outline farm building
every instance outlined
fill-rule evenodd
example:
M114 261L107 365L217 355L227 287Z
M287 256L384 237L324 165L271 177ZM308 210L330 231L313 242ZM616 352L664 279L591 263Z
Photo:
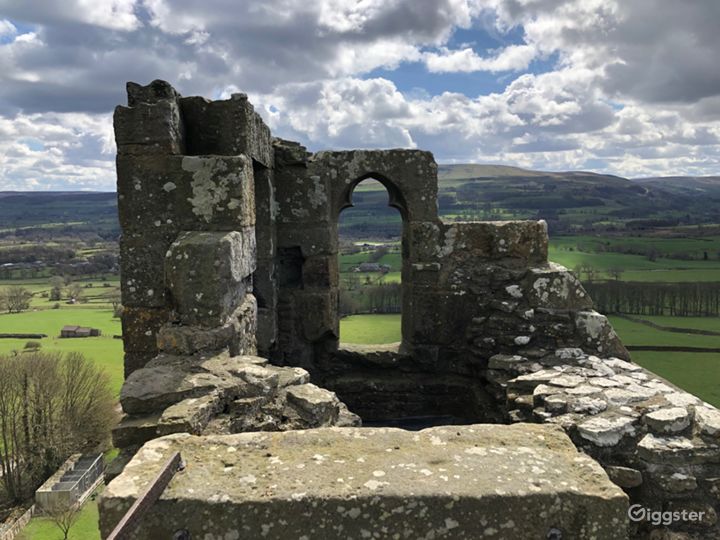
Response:
M73 325L65 325L61 330L60 337L63 338L90 337L95 337L101 335L101 331L98 329Z

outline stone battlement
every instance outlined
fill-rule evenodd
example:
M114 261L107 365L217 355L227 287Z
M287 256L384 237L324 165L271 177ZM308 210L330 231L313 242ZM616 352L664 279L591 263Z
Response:
M191 465L170 487L136 538L154 538L190 527L195 538L206 534L297 538L393 537L479 538L720 538L717 515L720 498L720 412L636 365L604 316L594 311L592 299L568 269L548 261L547 225L541 221L444 223L437 214L437 165L429 152L414 150L366 150L309 152L299 144L275 138L243 94L219 101L180 96L168 83L156 81L145 87L128 83L128 106L115 111L121 247L121 269L126 381L120 398L126 416L113 434L122 455L109 472L111 482L100 506L104 534L112 527L158 462L152 458L179 447ZM402 217L402 342L392 346L344 346L339 343L338 215L351 204L354 187L367 177L381 181ZM691 510L704 518L665 525L626 521L627 500L631 502L656 511ZM419 432L339 426L386 425L418 418L459 426ZM418 477L424 496L400 487L408 461L432 474ZM277 459L297 466L284 482L262 452L269 445L277 448ZM203 509L215 525L184 524L183 506ZM336 445L344 450L342 467L311 456ZM481 480L476 483L451 480L450 467L466 467ZM541 461L557 472L534 484L532 473ZM328 469L345 483L316 484L318 471ZM370 478L358 455L372 455L372 468L385 474ZM461 459L440 467L433 456L447 458L450 447ZM217 452L232 449L234 458L221 467ZM296 456L289 452L290 441L305 449ZM292 482L308 486L300 500L298 494ZM437 502L420 516L426 497ZM501 479L513 488L506 491L496 485Z

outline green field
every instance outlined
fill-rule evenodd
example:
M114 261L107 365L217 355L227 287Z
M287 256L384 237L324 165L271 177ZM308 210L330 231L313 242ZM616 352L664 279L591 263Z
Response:
M709 336L662 331L643 324L618 317L608 317L616 331L621 337L625 345L643 345L716 348L720 349L720 336ZM663 319L666 326L678 326L674 322L684 323L687 328L694 328L684 321L684 317L655 317L651 319ZM705 324L710 327L715 324L716 330L720 323L720 318L709 317ZM717 359L720 363L720 354Z
M21 286L34 294L30 303L31 308L43 309L49 309L58 304L64 309L80 309L110 307L113 296L119 296L119 277L110 275L107 280L79 278L72 283L82 286L82 301L75 304L67 304L65 298L59 301L51 300L41 294L50 292L50 286L48 278L42 278L11 280L0 280L0 289L12 286Z
M601 273L601 277L605 278L609 277L608 271L616 268L622 270L621 281L668 282L720 281L720 260L686 260L670 259L658 257L656 261L650 261L646 256L612 252L592 252L580 250L578 246L591 246L591 243L583 240L584 237L562 237L551 239L549 251L549 259L573 270L579 265L589 265ZM715 240L713 249L718 249L719 242Z
M714 317L682 317L660 316L642 316L641 318L662 326L681 328L686 328L710 331L716 332L720 332L720 318Z
M400 326L401 316L398 314L379 314L375 315L354 315L341 319L340 324L340 338L342 343L367 344L381 344L398 342L401 338L401 331Z
M123 350L122 339L113 339L113 335L121 334L120 320L112 317L112 310L95 307L67 306L63 305L60 309L29 311L17 314L0 314L0 333L43 333L50 336L39 340L44 351L76 352L82 353L108 373L113 391L118 394L123 381ZM59 339L60 330L64 325L77 325L98 328L103 332L101 337ZM0 353L8 353L14 350L22 350L28 339L0 339Z
M720 408L720 354L712 353L654 352L650 351L637 351L632 353L633 360L642 366L711 404Z

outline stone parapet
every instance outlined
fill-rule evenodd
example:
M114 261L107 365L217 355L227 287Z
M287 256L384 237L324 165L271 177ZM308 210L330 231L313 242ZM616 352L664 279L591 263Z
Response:
M173 451L180 451L187 467L176 476L136 530L134 539L170 538L176 531L187 531L191 538L343 539L382 538L427 538L466 539L489 538L593 538L600 540L627 538L627 498L595 461L577 451L568 438L555 426L520 425L508 426L476 425L433 428L414 433L396 429L329 428L287 432L198 437L177 434L145 443L120 476L110 483L100 498L100 532L106 536Z
M692 509L702 513L702 518L694 521L675 520L671 528L693 534L695 538L715 538L720 536L717 517L720 510L720 411L635 364L616 358L603 358L586 354L576 347L557 350L542 358L531 359L518 355L496 355L490 359L486 378L504 400L507 419L513 422L536 422L561 426L577 446L604 466L613 481L628 492L632 502L659 511L668 511L671 507ZM634 534L647 533L654 526L648 521L633 523Z

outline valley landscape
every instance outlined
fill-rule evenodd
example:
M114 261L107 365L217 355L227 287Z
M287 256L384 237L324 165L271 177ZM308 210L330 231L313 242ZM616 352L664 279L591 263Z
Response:
M551 173L491 165L441 165L439 171L439 207L443 220L485 220L546 219L550 233L550 259L576 272L602 311L607 314L637 362L709 402L720 406L720 178L659 178L634 180L583 172ZM120 320L113 311L119 299L116 200L115 193L0 193L0 289L19 285L32 294L27 310L0 315L0 333L41 333L49 336L38 341L43 350L81 351L109 373L117 392L122 384L122 348ZM339 261L342 295L341 341L351 343L388 343L400 341L400 236L402 223L398 211L387 206L387 192L379 182L365 181L354 191L353 207L342 212L340 222L341 255ZM60 339L60 329L66 325L88 326L102 329L101 337ZM28 339L0 339L0 354L24 350ZM60 300L50 300L53 276L66 277ZM76 302L69 303L68 290L82 291Z

